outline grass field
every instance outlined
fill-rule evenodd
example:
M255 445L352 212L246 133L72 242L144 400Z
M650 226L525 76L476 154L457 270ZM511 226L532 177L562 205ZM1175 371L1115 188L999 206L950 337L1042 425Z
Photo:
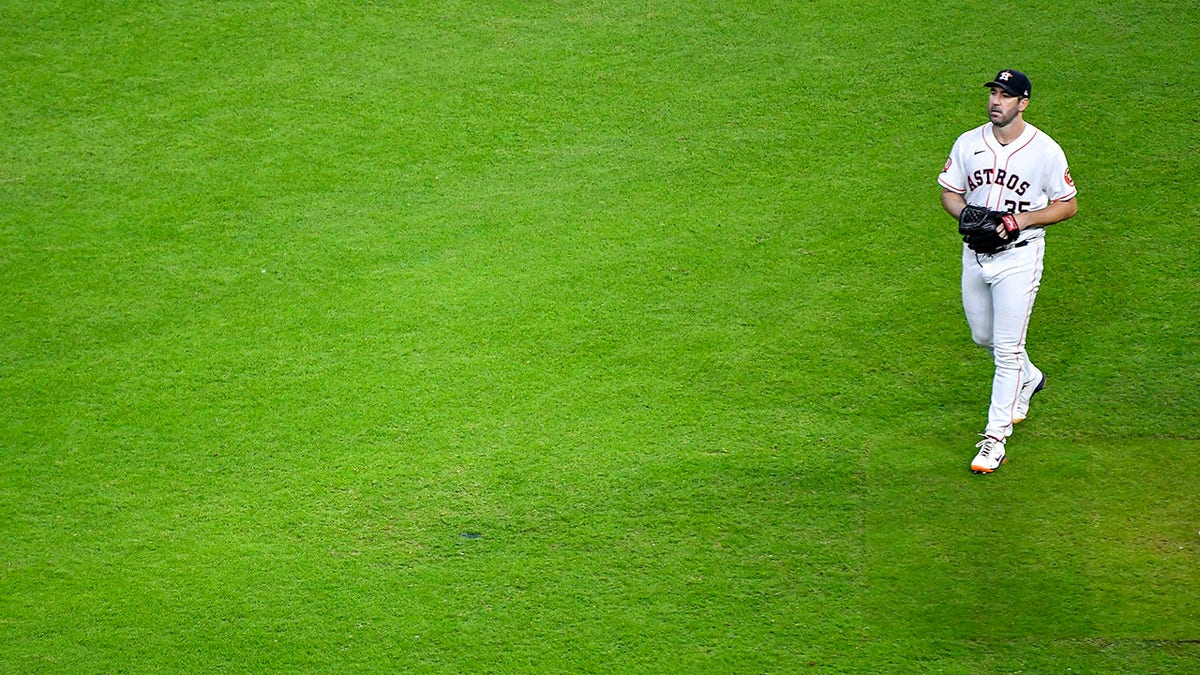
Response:
M711 672L1182 673L1200 670L1200 331L1200 112L1200 22L1189 2L942 3L606 0L514 2L98 2L0 1L0 405L0 672ZM1035 91L1027 117L1063 145L1080 191L1080 216L1052 229L1029 348L1050 382L1009 444L1010 463L988 478L967 470L986 411L992 365L970 340L958 298L959 239L939 204L936 176L956 135L983 122L984 82L1003 66L1028 71Z

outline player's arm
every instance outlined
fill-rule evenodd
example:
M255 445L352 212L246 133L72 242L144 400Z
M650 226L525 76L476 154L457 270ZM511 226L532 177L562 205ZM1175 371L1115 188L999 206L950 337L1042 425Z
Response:
M1072 198L1067 200L1053 202L1043 209L1014 214L1018 224L1021 230L1038 227L1045 227L1068 219L1076 215L1078 209L1076 199Z
M956 219L958 219L961 212L966 205L965 199L963 195L949 190L943 189L941 196L941 202L943 207L947 213Z

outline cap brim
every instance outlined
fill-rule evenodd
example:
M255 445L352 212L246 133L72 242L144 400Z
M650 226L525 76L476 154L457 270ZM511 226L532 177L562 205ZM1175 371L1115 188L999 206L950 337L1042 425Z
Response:
M1018 90L1014 89L1011 85L993 80L984 84L985 87L995 87L999 88L1013 96L1026 97L1026 96Z

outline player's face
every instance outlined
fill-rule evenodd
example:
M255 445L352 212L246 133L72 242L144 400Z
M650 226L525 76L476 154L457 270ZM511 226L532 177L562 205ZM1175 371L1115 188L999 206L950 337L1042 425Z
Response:
M1005 127L1014 121L1023 111L1028 103L1028 99L1014 96L997 87L991 87L988 99L988 112L989 118L993 125L999 127Z

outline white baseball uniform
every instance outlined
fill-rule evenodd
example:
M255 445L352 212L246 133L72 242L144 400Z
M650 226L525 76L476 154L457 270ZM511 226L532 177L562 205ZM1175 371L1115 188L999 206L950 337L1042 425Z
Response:
M1022 383L1040 373L1031 363L1025 349L1027 328L1042 275L1045 229L1036 227L1023 230L1016 244L991 255L977 254L964 245L962 260L962 301L974 342L993 353L995 368L986 435L1005 440L1012 432L1014 410ZM937 181L944 189L964 196L967 203L1013 213L1039 210L1054 202L1072 199L1076 194L1064 152L1055 141L1028 122L1021 136L1005 146L997 140L990 122L959 136Z

